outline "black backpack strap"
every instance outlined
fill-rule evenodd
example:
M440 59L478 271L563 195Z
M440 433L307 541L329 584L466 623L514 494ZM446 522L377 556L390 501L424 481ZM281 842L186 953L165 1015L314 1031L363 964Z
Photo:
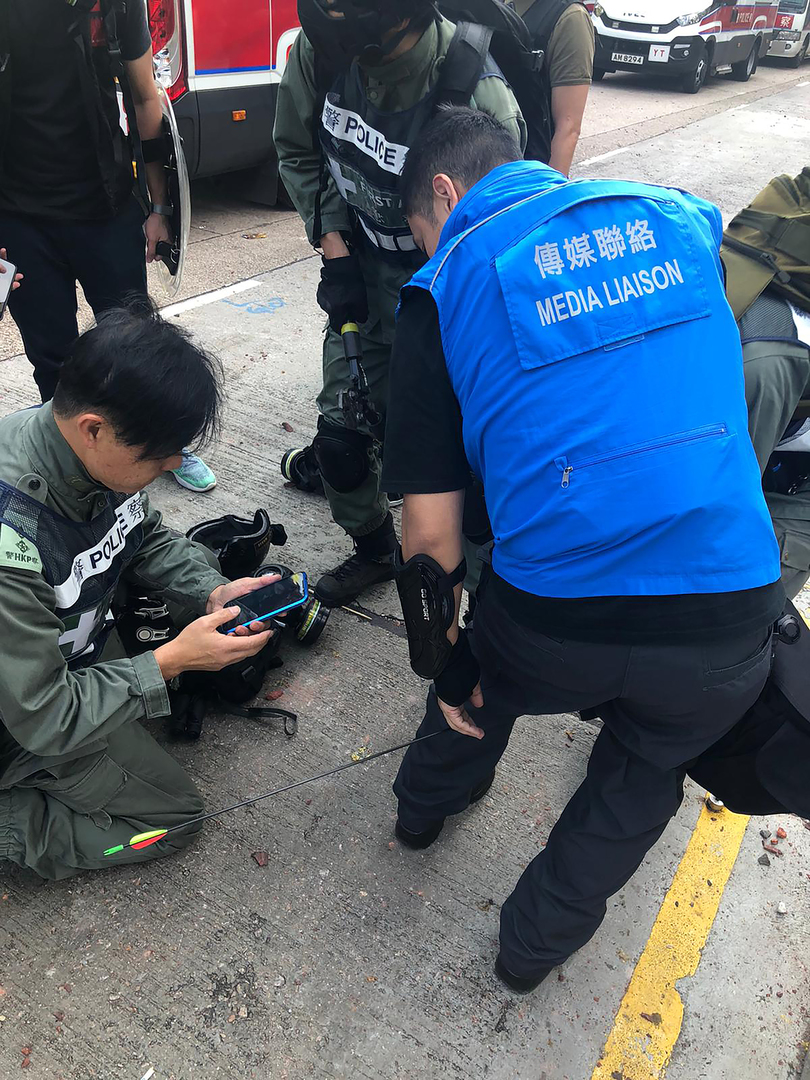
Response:
M317 248L320 242L322 226L321 201L328 185L329 171L327 163L323 154L320 139L320 123L326 96L334 80L334 73L315 50L314 55L314 71L316 95L312 118L312 137L313 149L319 156L320 165L318 189L316 194L313 218L313 246Z
M76 14L68 28L68 33L73 40L80 55L79 71L81 90L93 142L100 163L105 156L102 142L100 118L101 106L99 89L93 66L90 36L87 16L81 10L77 10Z
M487 66L493 31L491 27L463 21L458 23L440 72L436 98L437 105L468 106L476 88Z
M560 17L572 4L581 2L581 0L536 0L523 15L523 20L529 30L533 42L537 48L545 49L556 25Z
M126 17L126 0L100 0L100 8L102 13L112 73L118 80L122 93L128 129L128 141L132 158L135 163L136 177L139 196L146 214L151 210L151 206L147 184L143 151L131 89L122 55L118 27L118 15ZM115 161L120 165L118 153Z
M723 238L723 244L733 250L753 260L762 264L773 273L775 281L785 284L792 280L790 274L780 269L774 257L767 251L748 244L724 233Z

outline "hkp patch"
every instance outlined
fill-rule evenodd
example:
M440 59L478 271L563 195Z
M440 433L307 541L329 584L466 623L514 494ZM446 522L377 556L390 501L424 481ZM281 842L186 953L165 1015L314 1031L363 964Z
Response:
M42 571L42 562L38 551L32 543L23 537L8 525L4 524L0 526L0 566L29 570L37 573Z

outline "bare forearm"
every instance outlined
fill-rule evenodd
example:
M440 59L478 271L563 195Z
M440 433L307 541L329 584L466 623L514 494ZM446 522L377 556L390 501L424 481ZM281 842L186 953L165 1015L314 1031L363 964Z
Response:
M552 90L552 114L554 125L554 135L551 146L550 166L563 174L568 176L580 133L589 90L589 83L572 85L554 86Z
M569 173L580 133L580 126L565 125L556 130L551 145L549 165L550 167L567 176Z

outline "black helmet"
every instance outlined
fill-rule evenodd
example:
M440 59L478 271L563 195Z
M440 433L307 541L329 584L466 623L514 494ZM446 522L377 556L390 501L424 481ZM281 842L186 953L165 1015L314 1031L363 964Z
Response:
M301 27L317 53L323 57L332 68L346 69L356 57L362 65L373 66L381 62L413 27L409 26L383 44L385 34L406 19L413 19L435 10L433 0L331 0L298 0L298 14ZM339 12L340 16L330 15L330 11Z
M257 509L253 519L243 519L230 514L195 525L185 534L188 538L201 544L213 551L218 557L223 575L232 580L251 575L264 559L271 544L278 546L285 544L287 539L286 531L281 524L271 524L267 512L263 509Z

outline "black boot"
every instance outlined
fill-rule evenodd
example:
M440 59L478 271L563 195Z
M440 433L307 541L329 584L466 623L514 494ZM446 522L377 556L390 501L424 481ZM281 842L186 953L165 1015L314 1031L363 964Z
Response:
M286 451L282 458L280 469L284 478L302 491L321 495L325 494L320 470L312 444L305 447Z
M552 970L553 966L542 967L531 975L525 976L517 975L507 968L499 952L495 965L495 971L500 980L508 987L516 993L523 995L530 993L545 980Z
M394 557L398 544L390 512L383 523L371 533L354 539L355 554L321 577L314 589L316 597L323 603L330 607L342 606L355 600L364 590L380 583L394 580Z
M417 832L405 828L398 819L395 826L395 835L404 845L414 850L422 850L428 847L437 839L443 828L444 819L434 822L424 830ZM489 791L494 781L495 775L495 770L471 790L468 806L475 804L483 798Z

